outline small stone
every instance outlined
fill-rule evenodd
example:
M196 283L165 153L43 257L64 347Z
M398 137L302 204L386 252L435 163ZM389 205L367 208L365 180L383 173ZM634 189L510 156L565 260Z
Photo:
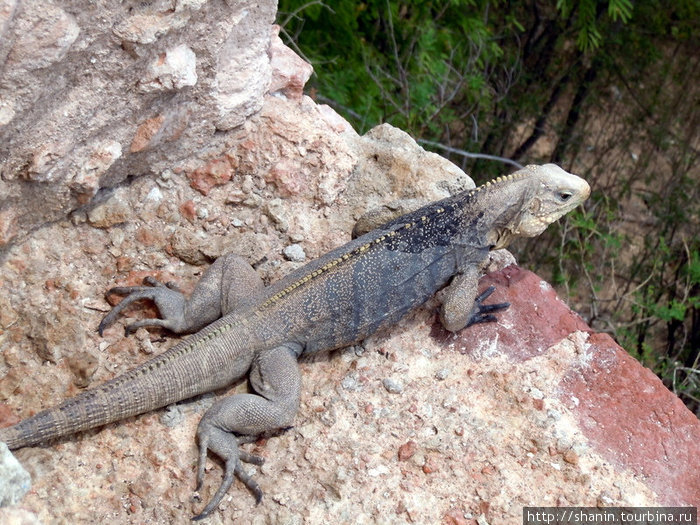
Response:
M79 351L69 356L66 361L73 375L73 383L80 388L88 387L98 367L98 360L92 355L86 351Z
M265 214L276 224L279 231L285 233L289 228L289 221L290 219L287 208L281 199L273 199L268 202L264 209Z
M398 454L398 461L405 461L411 458L415 453L417 449L417 445L415 441L408 441L399 447Z
M579 456L572 450L569 450L564 453L563 457L564 461L572 465L578 465L579 460Z
M211 160L187 175L190 180L190 186L204 195L208 195L212 188L225 184L231 180L237 166L237 161L232 157L226 155Z
M16 113L14 109L11 101L0 101L0 126L4 126L8 124L14 117Z
M438 380L443 380L447 378L449 374L449 369L445 368L442 368L436 372L435 377Z
M135 153L141 151L146 150L158 143L157 142L156 137L166 118L162 115L157 115L157 116L147 119L140 124L135 133L130 146L131 153Z
M196 265L202 265L210 261L202 251L202 241L191 231L184 228L178 228L170 237L170 250L174 256L189 264Z
M404 388L401 383L389 378L385 378L382 382L385 389L390 393L394 394L398 394L402 393Z
M439 469L437 462L435 458L431 456L429 456L422 467L422 471L426 474L436 473Z
M125 222L132 216L132 210L130 205L123 197L121 193L115 193L106 201L96 206L89 211L87 215L89 223L94 227L101 228L107 228L111 226Z
M135 336L136 339L139 343L139 348L144 354L149 355L154 354L155 350L150 338L150 333L144 328L142 327L137 329Z
M356 377L352 375L348 375L341 381L341 385L345 390L352 391L357 391L361 389L361 385L358 381Z
M193 200L189 200L185 202L180 206L180 212L188 221L193 222L197 214L197 210L195 204Z
M154 186L148 193L146 196L145 200L148 201L157 203L161 202L163 198L163 194L159 187L158 186Z
M302 262L306 260L306 254L301 245L297 244L293 244L288 246L283 250L283 254L286 259L293 262Z
M109 140L97 144L90 155L89 159L82 165L79 172L73 178L70 184L71 188L85 198L89 197L95 194L99 188L100 184L100 179L118 159L122 157L122 145L118 142L113 140Z
M383 465L379 465L378 467L367 469L367 474L372 477L376 477L384 475L389 473L389 470L387 466Z
M469 523L465 517L463 512L456 509L451 509L448 513L444 515L443 520L444 525L466 525Z
M535 399L540 400L544 398L544 393L540 390L534 387L532 387L531 389L530 387L530 392L531 396Z
M17 234L17 227L18 223L16 210L11 207L0 211L0 246L3 246L10 242Z
M149 66L147 75L141 82L139 86L142 92L169 91L179 90L187 86L194 86L198 79L196 71L196 54L187 46L183 44L169 49L154 59Z

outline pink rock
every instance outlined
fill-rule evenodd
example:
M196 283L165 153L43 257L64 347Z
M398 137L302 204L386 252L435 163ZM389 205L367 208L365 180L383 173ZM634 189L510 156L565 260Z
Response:
M162 115L158 115L142 122L137 129L132 140L130 148L130 152L133 153L145 150L153 146L156 142L154 139L160 130L166 118Z
M3 246L9 243L17 234L17 215L16 210L11 207L0 211L0 246Z
M663 505L697 505L700 501L700 421L689 411L678 397L667 389L657 377L628 354L607 334L590 333L585 344L585 356L570 362L558 386L559 400L572 411L583 434L591 447L617 470L629 470L655 492ZM478 355L485 341L497 342L498 351L505 354L517 363L547 354L554 345L576 331L591 332L590 328L558 298L552 288L533 273L513 265L482 278L480 290L494 284L496 290L486 303L511 302L510 308L499 315L499 322L475 326L459 334L464 353Z
M204 195L207 195L213 187L224 184L230 180L237 166L237 161L233 156L225 155L219 158L213 159L208 162L187 175L190 180L191 187L197 190Z
M303 94L303 88L313 72L313 67L305 61L284 44L278 35L280 27L276 25L272 27L272 34L270 44L268 50L272 72L271 82L268 90L269 93L281 92L288 97L294 99L300 99Z
M285 196L296 195L300 194L309 187L309 178L308 174L302 172L296 162L287 159L283 159L272 167L269 172L265 174L265 180L274 184L280 189Z
M690 412L679 398L667 389L658 377L628 354L607 334L592 334L588 340L591 357L591 367L571 370L561 383L561 399L578 399L577 416L585 436L597 447L600 454L614 465L628 468L648 481L648 485L656 492L664 505L698 505L700 501L700 421Z

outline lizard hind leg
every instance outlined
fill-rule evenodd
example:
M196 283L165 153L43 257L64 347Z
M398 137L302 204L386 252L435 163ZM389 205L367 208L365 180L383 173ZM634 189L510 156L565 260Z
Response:
M145 277L143 286L118 287L108 290L107 295L121 295L125 296L104 318L98 328L100 334L117 319L122 311L130 304L142 300L152 300L156 305L161 317L157 319L142 319L126 326L127 335L142 327L156 326L165 328L175 333L189 333L197 331L227 313L236 309L263 287L263 282L255 270L241 257L231 253L217 259L204 273L190 296L186 298L180 290L170 283L164 285L152 277Z
M125 295L124 299L111 309L99 324L98 329L99 334L103 335L104 330L113 323L127 306L134 302L146 299L154 300L163 319L144 319L125 326L127 335L134 332L142 326L161 326L177 333L181 330L182 323L181 314L184 310L186 300L183 294L171 283L163 284L152 277L145 277L142 286L114 287L107 291L107 295Z
M239 443L251 441L260 434L290 426L298 409L300 399L301 381L296 359L303 349L297 344L288 344L259 352L255 357L250 374L250 384L256 394L236 394L217 401L205 414L199 424L197 435L199 442L199 454L197 476L197 490L202 485L207 452L211 451L224 460L224 473L221 485L207 505L193 520L203 519L215 509L229 489L236 476L255 496L257 504L261 501L263 494L256 482L243 470L241 461L262 465L262 459L239 449Z

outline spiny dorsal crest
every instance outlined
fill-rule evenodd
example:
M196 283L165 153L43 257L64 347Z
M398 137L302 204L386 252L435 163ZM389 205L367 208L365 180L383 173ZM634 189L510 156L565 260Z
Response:
M486 190L490 190L505 183L509 183L526 177L530 175L530 172L526 169L528 168L524 168L507 176L500 176L481 185L474 189L473 189L471 193L476 193L481 192Z

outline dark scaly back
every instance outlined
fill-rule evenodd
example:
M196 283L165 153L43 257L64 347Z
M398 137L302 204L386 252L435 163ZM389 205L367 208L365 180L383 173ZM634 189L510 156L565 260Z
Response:
M473 190L432 204L398 218L354 240L291 274L268 289L254 315L265 320L262 330L269 329L270 344L282 343L280 333L302 345L307 353L347 346L366 337L382 326L395 323L410 309L421 304L446 284L464 261L479 262L486 257L489 247L478 226L486 219L470 208L478 192Z
M526 173L500 178L479 187L429 205L395 219L312 262L269 287L251 316L259 318L256 328L270 344L278 344L287 339L300 343L307 353L347 346L366 337L380 327L395 323L410 309L423 303L447 283L463 265L479 265L486 257L492 246L491 240L494 222L509 222L519 211L511 208L521 202L527 192Z

